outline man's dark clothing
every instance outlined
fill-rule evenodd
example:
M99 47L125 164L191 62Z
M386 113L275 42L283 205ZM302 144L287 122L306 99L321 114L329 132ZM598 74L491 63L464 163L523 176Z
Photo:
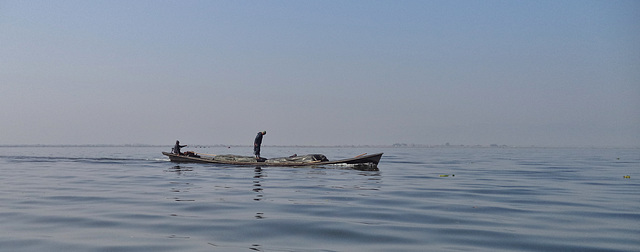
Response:
M254 141L254 155L258 156L259 158L260 154L260 149L263 137L263 136L262 132L258 132L258 133Z
M176 154L180 155L181 154L180 151L181 148L187 146L185 145L179 145L179 143L176 143L173 149L175 155Z

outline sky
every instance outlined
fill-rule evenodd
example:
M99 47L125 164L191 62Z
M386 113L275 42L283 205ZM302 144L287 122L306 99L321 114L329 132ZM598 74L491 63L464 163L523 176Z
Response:
M434 1L379 0L199 1L79 1L0 0L0 145L31 144L172 144L178 139L184 144L251 144L258 131L267 130L264 145L388 145L396 143L435 145L441 144L539 146L593 146L616 147L640 146L640 1L572 1L476 1L456 0Z

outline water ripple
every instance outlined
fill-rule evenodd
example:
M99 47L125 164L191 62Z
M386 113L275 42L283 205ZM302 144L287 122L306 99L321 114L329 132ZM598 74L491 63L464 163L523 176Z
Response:
M121 150L117 148L65 149L17 148L0 156L0 220L3 232L0 247L9 251L636 251L640 244L640 182L640 151L636 149L609 149L405 148L379 150L386 153L377 171L361 171L349 169L271 167L239 167L203 164L175 164L163 160L158 150L146 148ZM378 150L342 149L324 148L328 156L350 156Z

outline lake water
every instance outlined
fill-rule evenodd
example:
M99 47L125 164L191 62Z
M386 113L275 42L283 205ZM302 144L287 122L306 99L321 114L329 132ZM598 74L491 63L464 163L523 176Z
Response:
M266 157L321 153L332 159L352 157L364 153L385 152L377 171L362 171L336 167L297 168L275 167L240 167L206 164L178 164L169 162L161 153L171 147L0 147L0 251L342 251L640 251L640 149L542 148L333 148L265 147L262 154ZM183 149L206 153L251 155L251 147Z

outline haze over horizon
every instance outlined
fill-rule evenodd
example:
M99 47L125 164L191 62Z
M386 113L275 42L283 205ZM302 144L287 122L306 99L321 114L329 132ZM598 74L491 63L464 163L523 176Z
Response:
M37 144L133 144L170 145L177 139L186 144L217 145L250 145L258 131L267 130L263 145L390 145L396 143L432 145L446 144L535 146L636 147L640 145L640 1L320 1L8 1L0 3L0 145Z

